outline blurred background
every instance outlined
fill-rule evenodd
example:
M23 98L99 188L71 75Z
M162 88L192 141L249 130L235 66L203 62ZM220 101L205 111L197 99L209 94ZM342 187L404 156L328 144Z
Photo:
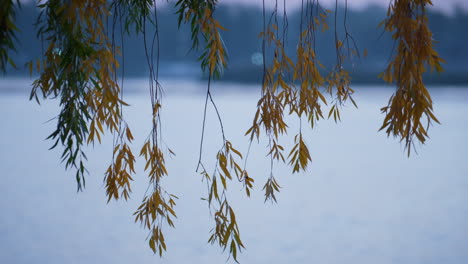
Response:
M446 62L443 73L426 75L425 79L434 101L434 111L441 123L430 128L427 144L417 146L417 153L408 158L401 143L378 130L383 120L380 108L386 105L395 88L376 78L384 69L392 53L393 45L390 35L377 26L385 17L388 1L349 1L348 28L357 43L361 57L353 57L345 67L350 71L358 109L348 105L341 110L342 123L324 119L305 135L313 161L307 172L292 176L289 167L275 165L274 172L282 188L276 204L264 203L262 187L269 175L269 160L266 156L266 138L253 143L247 164L248 174L256 180L252 198L245 197L242 186L235 182L230 183L230 195L246 249L239 257L240 263L433 263L468 264L468 139L468 47L468 4L464 1L435 1L428 15L436 43L435 48ZM218 247L207 244L209 232L214 225L205 202L199 198L206 196L206 185L196 172L207 78L201 73L197 51L191 51L190 29L183 24L179 30L171 1L159 11L161 61L160 76L165 94L162 111L164 140L177 155L168 161L169 176L164 181L167 191L178 195L176 229L166 228L168 251L162 258L153 255L146 241L147 232L134 223L133 214L148 187L142 159L138 159L132 198L128 201L106 203L103 175L111 160L113 138L108 133L101 145L88 146L88 174L85 192L77 193L73 171L66 171L60 161L61 149L48 150L53 143L44 139L53 131L59 107L57 100L46 100L39 105L27 100L33 78L23 65L31 59L40 57L42 46L33 26L39 10L26 0L18 14L18 51L12 55L19 69L10 69L0 77L0 112L2 116L0 135L0 263L224 263L228 257ZM221 1L215 16L227 30L223 35L229 57L229 64L222 79L213 84L212 90L230 140L244 154L248 148L248 138L243 136L252 121L260 95L262 72L261 40L257 35L262 30L261 1ZM150 131L151 108L148 90L148 71L141 37L132 35L125 38L125 99L131 106L125 109L124 114L135 135L133 150L136 154ZM222 140L214 109L209 109L204 154L205 163L214 165L216 152ZM286 50L294 55L299 31L298 0L288 2L289 35ZM325 66L334 65L333 31L318 34L317 53ZM288 150L299 122L288 117L291 134L281 139ZM327 8L331 8L335 1L320 1ZM341 6L338 14L345 14Z
M227 30L223 35L229 58L229 65L222 80L239 82L258 83L262 77L261 54L261 39L257 36L262 30L262 18L261 1L221 1L215 16ZM347 14L348 30L355 40L361 57L351 57L346 68L350 71L354 83L382 84L377 75L385 69L395 47L390 35L377 26L385 17L387 0L365 2L361 1L349 1L350 5ZM458 1L435 1L435 6L429 9L429 21L435 42L435 48L446 61L444 74L427 75L426 84L468 84L468 68L466 60L468 56L468 37L465 28L468 24L468 4ZM201 52L191 51L190 27L183 24L179 30L176 16L172 3L161 5L158 19L162 38L160 42L161 77L198 79L203 78L197 59ZM29 72L23 65L33 58L40 58L41 50L46 48L36 36L36 30L33 25L40 11L32 4L24 4L17 19L17 25L21 31L18 35L18 52L12 56L19 69L9 69L8 76L28 76ZM125 76L131 78L147 77L148 73L142 36L131 35L125 37L123 52L125 56ZM316 50L320 62L326 66L333 66L336 60L334 45L333 19L329 19L328 23L331 30L317 34ZM289 24L286 48L288 54L293 58L296 53L296 46L299 35L300 9L298 5L301 1L291 1L287 7ZM338 28L339 36L343 37L343 20L345 8L341 5L338 11ZM330 1L320 1L325 8L334 9ZM265 1L270 7L274 1ZM366 49L367 56L363 56ZM280 4L280 15L282 9Z

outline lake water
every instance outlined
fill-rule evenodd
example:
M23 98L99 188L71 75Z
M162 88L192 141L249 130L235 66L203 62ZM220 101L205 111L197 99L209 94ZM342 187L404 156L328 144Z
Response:
M468 89L449 87L432 87L435 112L442 124L432 127L427 145L417 147L419 154L407 158L401 144L378 130L383 118L378 109L386 104L392 90L386 87L355 87L359 110L347 106L342 113L342 122L337 124L330 120L321 121L313 131L305 134L313 160L308 172L292 176L288 168L277 166L275 173L282 188L278 197L278 204L264 203L262 188L269 171L265 140L253 145L248 165L249 173L255 180L255 191L250 199L246 198L240 186L232 182L229 195L235 208L246 250L239 257L241 263L338 263L380 264L391 263L405 264L430 263L458 264L468 263ZM168 160L169 177L164 181L166 189L178 196L176 229L166 229L168 252L161 258L152 254L145 240L147 232L133 222L133 213L141 199L147 184L140 158L131 201L107 203L102 179L111 157L111 138L107 137L102 144L89 149L87 189L77 194L73 175L60 164L61 149L48 150L52 143L44 140L54 127L54 122L46 122L57 114L57 102L47 101L40 106L27 100L28 80L0 80L0 110L2 121L0 136L0 263L225 263L227 255L218 248L206 243L212 225L206 205L200 198L206 195L206 186L195 172L201 128L204 94L197 91L205 84L193 82L162 82L167 92L163 104L164 140L178 156ZM258 86L214 84L214 96L223 118L227 136L244 154L249 142L243 135L251 122L259 95ZM132 80L126 83L136 89L125 97L131 105L124 114L135 134L134 153L138 150L150 129L150 106L145 87L146 81ZM219 129L214 112L210 110L207 126L205 164L213 164L216 149L221 143ZM284 138L289 146L294 134L291 129L291 138ZM292 130L298 125L291 120Z

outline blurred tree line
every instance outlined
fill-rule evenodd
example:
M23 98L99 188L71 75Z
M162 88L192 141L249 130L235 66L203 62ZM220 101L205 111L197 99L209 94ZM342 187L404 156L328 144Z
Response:
M223 39L227 49L229 60L228 68L221 79L227 81L254 82L261 82L262 74L262 67L253 63L253 58L261 53L261 39L257 36L262 30L261 9L220 5L217 10L215 16L227 30L223 32ZM348 29L356 41L361 55L346 62L354 83L382 83L377 76L385 67L388 62L394 48L389 34L377 26L385 17L385 10L378 7L371 6L364 10L347 10ZM447 62L444 66L445 73L431 75L427 74L425 82L431 84L468 84L468 67L466 63L468 56L468 34L463 34L468 24L468 14L459 12L451 16L432 11L429 14L430 27L437 42L435 47L443 59ZM174 7L168 6L159 13L161 39L160 43L161 77L175 77L186 76L190 78L204 78L197 62L198 54L190 51L191 44L190 29L187 25L182 25L178 30L177 19ZM40 57L41 49L45 49L38 38L33 25L39 11L34 5L22 5L21 15L17 17L17 25L21 32L17 34L18 40L17 53L11 54L19 69L11 69L7 71L8 76L25 76L30 74L24 65L31 59ZM146 60L142 45L142 35L125 36L125 45L123 49L125 58L125 77L147 77ZM333 65L336 56L333 44L334 32L330 30L317 35L319 40L316 44L317 53L321 62L326 66ZM286 50L290 54L295 54L296 48L295 44L299 33L299 27L291 26L299 24L299 10L295 13L291 11L288 20L290 24ZM329 24L332 28L335 22L330 18ZM342 23L343 16L339 16L338 23ZM344 9L340 9L339 13L344 14ZM369 55L364 57L364 51Z

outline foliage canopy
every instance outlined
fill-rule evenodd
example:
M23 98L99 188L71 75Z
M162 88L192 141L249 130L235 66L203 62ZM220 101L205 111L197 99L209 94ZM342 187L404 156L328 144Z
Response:
M166 225L174 227L176 196L166 191L161 181L168 175L165 160L167 155L175 154L162 142L161 127L162 88L159 79L159 52L158 10L160 2L153 0L50 0L37 2L41 11L37 21L37 35L45 45L43 56L27 64L31 73L36 70L40 76L34 81L30 97L38 102L50 97L61 101L56 128L48 138L54 142L51 148L63 146L62 160L66 168L74 170L79 191L85 186L86 162L85 145L100 142L105 132L114 135L112 161L105 173L105 184L108 201L130 198L136 159L131 146L134 136L124 118L122 109L127 106L123 97L123 85L119 62L126 35L142 34L149 73L149 87L152 110L152 128L139 152L144 161L150 188L134 215L136 221L149 231L149 247L161 256L166 249L164 230ZM346 10L342 27L344 34L338 34L338 0L334 11L323 8L318 0L303 0L300 15L300 33L298 37L296 54L287 54L285 50L288 22L286 8L280 8L286 1L270 0L276 3L274 10L263 9L263 31L258 34L262 40L263 62L263 74L261 92L251 126L245 133L251 143L263 136L269 141L267 155L272 161L288 164L294 173L306 170L312 159L303 135L303 120L313 129L316 122L327 117L339 122L341 107L349 101L355 106L350 76L344 64L347 59L361 55L348 29ZM198 52L201 68L208 78L198 164L196 170L208 184L207 201L215 223L208 240L224 249L229 248L229 254L237 261L238 253L244 248L234 210L227 197L227 182L236 179L243 184L246 195L250 197L255 179L248 174L244 157L225 135L222 120L211 92L211 80L220 78L228 63L227 52L221 35L225 29L215 17L218 0L179 0L175 3L179 26L183 23L190 25L193 52ZM381 110L385 116L380 129L404 142L408 156L416 142L424 143L428 137L428 129L432 122L439 122L433 113L431 97L423 82L422 74L428 70L443 71L440 64L444 62L433 48L433 41L426 14L426 7L432 4L430 0L390 0L386 19L379 25L386 31L391 32L396 49L387 67L380 76L385 82L396 85L396 91ZM15 18L20 1L7 0L1 2L0 17L0 70L5 71L8 63L16 67L8 55L15 50ZM206 113L209 106L215 108L222 134L221 147L216 154L216 167L205 166L203 151ZM336 64L327 70L320 62L314 46L323 31L329 30L329 20L334 20L334 45L336 52ZM285 115L296 116L301 124L293 139L293 147L288 151L281 145L280 136L289 132ZM270 175L263 187L266 200L275 201L280 187L271 167ZM324 105L330 106L330 111L324 112ZM115 37L117 31L121 39Z

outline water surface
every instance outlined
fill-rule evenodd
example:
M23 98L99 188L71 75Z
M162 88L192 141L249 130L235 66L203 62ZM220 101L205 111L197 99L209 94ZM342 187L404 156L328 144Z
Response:
M379 109L386 104L392 89L379 87L355 87L359 110L349 106L343 109L341 123L337 124L330 120L320 122L312 132L305 132L313 161L307 173L292 175L287 167L276 166L274 171L282 188L276 204L264 203L261 189L269 173L269 160L265 158L267 141L263 140L253 145L248 164L249 173L255 180L255 191L250 199L246 198L239 183L231 182L229 195L236 211L246 249L239 258L242 263L409 263L468 263L468 164L465 159L468 155L468 90L446 87L432 87L435 112L442 123L431 128L427 145L417 147L419 154L406 158L402 144L378 131L383 118ZM206 195L206 186L195 172L201 128L204 94L196 91L204 84L189 82L162 82L166 90L163 106L164 140L178 156L168 160L169 177L164 181L166 189L178 196L176 229L166 229L168 251L162 259L152 254L145 240L147 233L133 222L132 214L140 201L147 185L140 158L131 201L106 203L103 175L111 159L111 138L107 137L102 144L89 148L87 187L85 191L77 194L73 174L65 171L60 161L61 149L48 150L52 143L44 140L56 125L47 121L57 115L57 102L47 101L40 106L27 100L27 80L1 81L0 108L2 127L0 134L0 167L2 172L0 190L0 263L223 263L226 259L221 250L206 243L212 224L206 205L200 198ZM249 142L243 135L251 122L259 95L258 87L229 84L216 84L213 89L215 98L223 118L227 137L245 154ZM135 154L150 130L150 103L145 90L145 81L128 81L136 92L127 92L126 99L131 105L124 114L133 129L136 140L133 146ZM222 143L214 111L209 110L204 160L206 164L213 165L216 150ZM290 136L284 139L284 146L290 146L297 124L296 120L290 119Z

